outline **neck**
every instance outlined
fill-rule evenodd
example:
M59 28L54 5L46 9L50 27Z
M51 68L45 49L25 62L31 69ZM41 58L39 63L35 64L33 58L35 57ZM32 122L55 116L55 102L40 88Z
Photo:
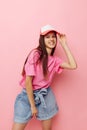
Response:
M52 49L46 48L48 55L51 55Z

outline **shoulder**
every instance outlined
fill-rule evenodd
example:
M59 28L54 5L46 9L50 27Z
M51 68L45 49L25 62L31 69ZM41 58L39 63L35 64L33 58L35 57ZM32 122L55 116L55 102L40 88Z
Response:
M32 63L34 63L38 60L40 56L40 52L36 49L32 49L34 50L31 50L28 56L28 61Z
M56 66L60 66L63 62L63 61L60 57L56 56L50 56L49 61L50 64L54 64Z
M39 51L36 49L34 49L30 51L29 56L30 56L33 55L31 56L39 55Z

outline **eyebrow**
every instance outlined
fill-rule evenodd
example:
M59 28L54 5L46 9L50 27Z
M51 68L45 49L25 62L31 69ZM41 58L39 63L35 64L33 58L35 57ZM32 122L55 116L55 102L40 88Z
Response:
M50 34L51 33L51 34L56 36L56 33L54 32L50 33L52 32L50 32L48 33L44 36L49 36Z

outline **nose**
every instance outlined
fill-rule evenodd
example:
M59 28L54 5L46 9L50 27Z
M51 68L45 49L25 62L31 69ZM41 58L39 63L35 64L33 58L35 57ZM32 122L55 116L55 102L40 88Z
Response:
M54 38L52 37L50 37L51 42Z

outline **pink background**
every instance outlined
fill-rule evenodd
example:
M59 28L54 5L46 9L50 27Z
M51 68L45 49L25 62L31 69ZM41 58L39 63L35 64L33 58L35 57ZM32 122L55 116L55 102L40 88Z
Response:
M46 24L50 24L57 28L61 32L67 34L68 44L72 51L76 59L78 65L78 69L73 71L65 70L61 75L55 76L53 82L52 87L56 96L60 109L59 114L55 117L53 121L54 125L53 126L53 130L87 130L87 81L86 77L87 73L87 35L87 1L85 0L42 0L44 1L38 0L1 0L0 3L0 130L11 130L12 125L13 121L13 111L14 101L17 94L21 91L21 87L19 85L20 76L23 64L26 57L30 50L38 45L39 32L40 27ZM39 121L32 119L25 130L41 130L41 125ZM65 59L66 59L65 55L61 47L60 48L59 44L56 50L56 54Z

